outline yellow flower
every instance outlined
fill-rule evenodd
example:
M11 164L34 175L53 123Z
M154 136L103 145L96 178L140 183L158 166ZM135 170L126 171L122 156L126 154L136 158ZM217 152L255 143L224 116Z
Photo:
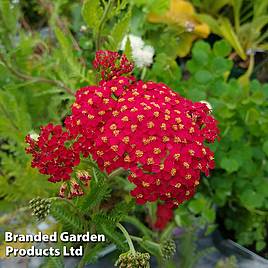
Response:
M200 22L197 18L195 10L192 4L187 1L183 0L171 0L169 9L166 13L161 15L153 13L149 14L148 21L152 23L163 23L176 28L180 34L179 36L180 38L177 49L177 55L183 57L187 55L191 49L192 43L195 39L201 38L205 38L210 34L210 30L207 24Z

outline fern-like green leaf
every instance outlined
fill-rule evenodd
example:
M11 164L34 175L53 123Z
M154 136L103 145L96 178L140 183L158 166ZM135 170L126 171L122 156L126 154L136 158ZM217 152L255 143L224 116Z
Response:
M103 249L103 245L100 243L97 244L92 248L90 250L85 256L84 254L85 263L93 263L97 262L98 258L98 252L99 254L102 249Z
M24 146L24 138L27 133L31 128L31 119L27 111L26 107L26 103L21 99L21 103L19 104L16 99L14 95L4 91L0 91L0 132L1 136L6 138L10 138L17 142L20 146Z
M81 232L81 234L84 230L85 224L79 217L78 218L76 213L72 212L65 208L61 205L55 204L54 203L51 210L51 214L58 220L58 222L62 224L64 228L69 230L72 231Z
M123 219L133 210L135 203L134 199L131 200L131 201L127 203L124 201L121 202L117 204L116 205L112 210L109 215L117 221L121 221Z
M84 201L82 205L81 206L82 211L86 212L100 204L110 196L111 189L109 187L108 183L104 174L94 168L93 169L93 174L94 180L91 181L90 186L90 192L84 197Z
M104 233L109 240L114 243L123 251L127 251L128 248L126 244L126 240L124 236L119 232L116 229L116 219L113 218L103 213L96 214L93 220L95 224L98 231L98 232L103 233Z
M45 268L64 268L64 264L63 257L61 256L57 257L53 257L51 256L45 259L48 260L40 267Z

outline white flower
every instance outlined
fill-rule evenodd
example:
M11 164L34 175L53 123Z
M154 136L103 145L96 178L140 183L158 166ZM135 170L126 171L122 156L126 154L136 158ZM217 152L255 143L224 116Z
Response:
M124 50L126 45L127 39L128 38L129 38L131 47L132 49L132 53L133 59L137 67L141 68L152 65L154 53L155 52L153 47L148 45L145 45L144 41L140 37L133 35L130 34L130 35L125 36L122 42L121 46L121 50Z
M80 32L86 32L87 31L87 27L84 25L83 24L80 28Z

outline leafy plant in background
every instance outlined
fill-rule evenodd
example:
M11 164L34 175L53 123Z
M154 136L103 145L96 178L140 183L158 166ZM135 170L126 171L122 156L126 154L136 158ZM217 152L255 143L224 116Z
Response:
M248 87L243 87L237 79L229 78L234 63L227 58L231 51L231 47L227 42L222 40L215 43L212 49L206 42L198 41L192 49L192 59L187 62L184 72L188 79L177 84L177 90L182 94L196 101L205 100L211 103L216 117L220 121L221 137L220 146L215 145L216 169L209 179L203 179L200 190L201 194L219 207L220 221L225 223L226 228L233 231L238 242L244 245L251 245L254 240L258 252L265 247L267 223L267 192L268 182L266 178L267 174L267 96L267 84L261 84L256 80L251 81ZM164 79L164 75L155 69L156 65L146 73L146 77L153 80ZM188 203L192 212L199 214L202 206L202 197ZM171 77L177 77L177 70L173 68ZM164 81L168 84L172 82L167 74ZM212 222L216 219L212 212L208 212L211 218ZM158 70L165 67L165 62Z
M42 124L50 120L55 123L59 123L66 115L69 103L73 98L73 91L70 89L80 87L85 81L91 81L90 74L86 74L83 63L76 55L74 40L69 31L67 36L62 32L67 29L59 18L62 2L55 2L55 6L48 6L42 1L44 5L38 7L45 13L49 10L48 14L54 19L49 21L45 16L43 24L49 23L50 28L42 28L39 32L32 30L18 4L13 4L9 1L1 1L0 6L1 31L0 40L0 71L1 75L0 82L0 108L1 112L0 127L1 136L0 143L1 165L0 184L1 212L5 212L0 221L1 225L8 225L13 230L19 229L24 231L29 224L32 226L30 218L23 215L24 210L20 210L19 206L36 196L47 197L55 195L56 187L44 180L40 188L40 174L31 168L31 160L25 153L25 146L24 135L29 132L36 137L35 131ZM58 46L51 45L56 42L57 36ZM13 218L20 215L14 223Z
M235 257L234 256L230 256L232 257L229 257L223 260L218 261L215 267L216 268L235 268L239 267L237 265L237 261Z
M185 95L196 100L206 99L212 104L216 118L220 120L221 138L221 146L216 146L215 159L218 167L209 180L204 179L203 189L220 208L219 212L227 228L234 231L239 243L249 246L254 240L258 251L265 247L265 242L267 223L267 214L268 182L266 178L267 174L267 134L268 130L267 103L267 84L262 85L256 80L251 81L248 88L241 85L236 79L228 78L233 63L225 58L230 52L230 48L226 41L220 41L215 43L212 50L206 42L197 42L193 49L191 60L187 62L187 68L191 74L190 79L182 83L182 87L180 91L184 91Z
M190 51L193 41L199 38L206 38L209 34L210 31L208 25L204 23L201 23L197 16L193 6L190 2L182 0L173 0L169 1L165 1L169 4L169 10L164 13L165 14L153 13L153 12L148 15L148 21L152 23L161 23L165 24L169 26L173 32L173 34L177 40L176 45L176 54L181 57L187 56Z
M176 210L175 219L175 223L181 233L178 239L178 257L179 267L183 268L187 268L196 267L201 258L202 258L213 253L215 249L214 247L200 247L197 242L199 239L205 235L207 235L213 231L215 227L214 223L215 217L215 210L211 205L211 201L198 193L197 193L194 198L187 203L181 206Z
M247 85L248 83L254 67L254 58L256 52L268 51L267 37L268 37L267 27L268 21L268 5L267 1L258 0L256 1L241 0L235 1L212 1L193 1L201 10L206 12L206 14L201 14L197 17L209 25L212 32L224 38L235 50L241 59L245 61L249 56L249 62L247 72L240 78L240 82ZM220 12L220 11L226 7L226 12Z

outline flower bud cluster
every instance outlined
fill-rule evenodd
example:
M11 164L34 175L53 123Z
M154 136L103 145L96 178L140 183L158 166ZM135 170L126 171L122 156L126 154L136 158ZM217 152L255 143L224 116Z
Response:
M168 260L172 258L174 255L176 251L176 246L175 241L171 239L168 239L164 241L161 244L161 249L162 255L164 260Z
M129 251L129 252L121 254L115 264L116 267L123 268L149 268L150 266L149 262L150 258L150 255L147 253L143 253L137 252L133 253Z
M32 215L36 217L38 221L41 221L45 219L49 213L50 212L51 202L49 199L42 199L39 197L32 199L29 203L29 207L32 211Z

